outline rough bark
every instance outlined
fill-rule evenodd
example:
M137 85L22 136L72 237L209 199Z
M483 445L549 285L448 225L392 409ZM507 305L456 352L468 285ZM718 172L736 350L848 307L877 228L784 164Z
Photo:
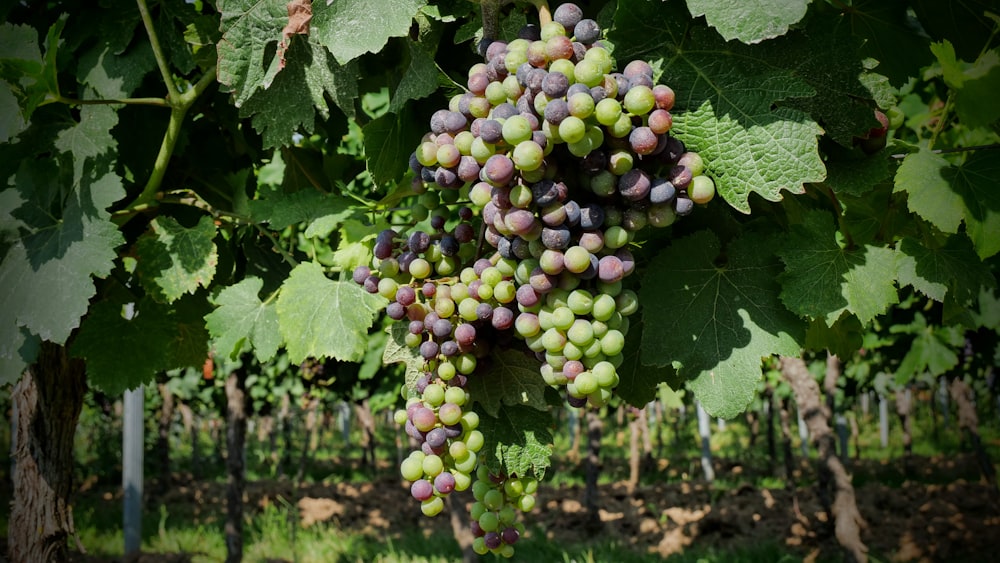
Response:
M950 385L950 392L957 406L959 427L967 433L977 458L983 478L993 487L996 493L997 481L995 468L988 454L983 447L978 429L978 418L974 402L974 393L971 387L960 378L955 378Z
M367 398L355 404L355 414L361 427L362 432L360 444L362 452L362 457L361 461L363 466L376 467L375 451L377 445L375 423L368 399Z
M474 551L472 546L474 538L471 529L466 499L468 492L459 493L459 491L448 495L447 499L450 521L454 536L462 552L462 559L463 563L474 563L482 560Z
M829 411L821 404L818 385L809 373L804 362L799 358L783 357L781 363L782 373L793 389L798 407L807 425L818 450L820 466L830 473L833 479L834 497L830 510L833 517L836 539L846 551L848 558L861 563L866 562L868 549L861 540L861 530L867 526L858 509L851 478L835 453L835 439L829 424Z
M174 395L165 384L159 384L158 389L161 397L162 403L158 419L158 431L156 448L158 455L160 476L158 489L161 494L169 490L171 483L171 470L170 447L170 428L174 418L175 408Z
M62 561L68 559L67 539L75 533L72 517L71 498L73 490L73 443L86 388L85 364L79 359L71 359L64 346L43 342L36 363L30 366L13 389L11 399L17 414L12 440L16 445L13 455L14 470L12 474L13 498L8 526L8 557L11 562Z
M285 476L286 467L291 453L292 442L291 397L286 394L282 396L282 400L278 415L278 419L275 432L281 432L283 439L283 447L279 452L277 449L277 436L275 436L275 451L278 451L276 474L279 479Z
M749 436L749 442L748 446L751 448L755 447L760 431L760 415L755 411L749 408L745 414L748 427L750 433Z
M794 469L794 458L792 442L792 434L790 426L791 415L789 405L789 400L787 397L782 399L780 413L780 422L782 434L782 445L785 474L785 479L788 483L789 487L794 491L796 484Z
M768 384L763 394L763 414L766 420L766 439L770 471L773 472L777 462L777 455L775 435L775 422L773 389Z
M644 423L637 414L633 414L630 418L629 425L630 434L629 449L629 476L626 486L627 494L631 496L635 491L638 484L640 472L640 452L639 445L642 429L641 427Z
M227 430L226 434L227 454L226 464L227 472L227 509L225 525L225 539L227 551L226 563L237 563L243 560L243 499L246 487L245 466L245 447L247 427L247 416L246 371L241 368L228 375L225 385L227 401Z
M912 418L911 414L912 408L912 395L907 388L901 388L896 390L895 394L896 402L896 410L901 422L903 433L903 441L904 455L909 459L912 455Z
M586 415L588 440L585 477L584 506L588 514L587 526L596 532L601 526L599 511L598 492L597 484L601 469L600 450L604 424L598 412L588 411Z
M310 454L314 449L315 440L314 438L317 425L317 412L319 404L319 399L315 397L310 397L306 406L305 427L307 439L304 442L300 456L297 473L295 479L297 486L301 486L305 477L306 471L310 458Z

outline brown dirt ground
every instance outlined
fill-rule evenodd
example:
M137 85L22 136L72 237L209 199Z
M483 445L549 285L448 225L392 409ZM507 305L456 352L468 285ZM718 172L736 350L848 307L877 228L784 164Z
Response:
M841 558L840 550L833 535L833 527L813 485L805 485L795 491L754 487L746 470L747 483L722 491L704 482L641 485L629 496L623 482L600 486L600 532L627 539L637 551L664 556L679 553L693 545L733 549L766 539L779 542L806 560ZM906 468L899 463L854 462L851 468L859 485L856 490L859 507L868 524L862 538L878 559L894 561L994 561L989 555L1000 547L1000 508L996 491L983 483L948 476L977 475L974 459L966 455L944 459L914 458ZM448 530L447 519L426 519L416 510L397 510L412 503L405 485L390 476L365 484L307 485L296 492L291 482L250 482L246 497L249 512L282 499L297 498L302 526L331 521L340 528L382 537L400 530ZM584 545L594 531L586 525L587 515L581 503L583 492L579 486L555 488L542 484L535 512L524 518L531 534L544 533L550 540L571 545ZM225 495L224 484L191 483L177 486L154 503L165 503L174 511L190 510L191 517L206 524L221 517ZM190 560L183 554L146 554L136 561L143 563L177 563ZM744 473L741 465L719 461L716 474L734 476ZM812 475L815 467L805 462L795 473L804 479ZM84 492L101 495L109 503L121 502L115 493ZM885 475L898 475L899 486L883 485ZM94 563L108 560L86 556L76 560Z

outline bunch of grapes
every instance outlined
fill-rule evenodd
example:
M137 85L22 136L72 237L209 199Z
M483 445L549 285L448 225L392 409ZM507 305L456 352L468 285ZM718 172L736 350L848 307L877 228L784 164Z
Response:
M494 347L524 346L537 356L543 381L563 390L570 406L606 405L616 385L630 316L638 310L637 294L627 286L636 263L628 247L645 227L666 227L715 195L702 158L671 133L675 93L668 85L654 84L652 67L643 61L631 61L618 73L596 22L585 18L580 7L567 2L556 9L551 20L525 27L513 42L494 41L485 48L485 61L470 68L466 91L430 117L430 130L410 158L415 198L410 214L414 224L408 231L384 230L375 241L373 266L355 269L354 281L390 300L386 315L409 324L405 341L423 357L422 373L397 419L420 446L403 463L402 472L426 514L440 513L445 495L469 487L483 440L466 383ZM510 554L517 530L510 517L514 507L531 509L519 487L527 475L488 479L502 495L477 494L477 502L489 516L477 524L481 546L498 554Z

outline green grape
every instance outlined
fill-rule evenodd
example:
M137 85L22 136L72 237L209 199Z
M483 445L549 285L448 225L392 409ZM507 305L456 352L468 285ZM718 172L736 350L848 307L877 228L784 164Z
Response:
M593 60L588 60L586 57L575 65L574 74L576 81L584 84L591 88L603 83L604 73L600 63Z
M466 440L467 446L471 452L478 453L484 445L484 435L478 430L473 430L468 433Z
M589 321L582 319L576 319L567 331L567 337L571 343L577 346L587 346L594 340L593 327Z
M486 506L488 510L493 511L499 510L503 505L504 499L503 494L500 490L492 489L487 491L483 497L483 502ZM485 517L488 513L495 519L493 529L487 529L486 527L482 528L487 531L493 531L498 523L498 519L495 513L488 512L483 514ZM482 516L480 519L480 524L483 525Z
M532 140L528 139L520 142L516 145L512 154L512 159L516 168L523 171L529 171L536 170L542 165L544 157L544 152L542 148Z
M430 517L436 516L438 514L444 509L444 500L440 497L433 497L421 502L421 510L424 515Z
M471 354L461 354L455 361L458 372L464 375L469 375L475 370L477 363L475 356Z
M623 105L627 111L633 115L645 115L649 113L655 105L655 97L651 88L643 85L636 85L629 89L623 101Z
M438 456L433 454L425 456L422 462L422 467L424 474L432 478L437 476L443 471L444 467L442 459Z
M445 392L445 402L454 404L461 406L465 404L468 398L467 393L462 387L448 386Z
M400 466L401 476L408 481L415 481L422 478L424 474L422 464L422 460L411 457L404 459Z
M585 138L586 134L586 125L581 118L571 115L563 120L558 127L560 137L567 143L575 143Z
M444 403L445 393L444 387L436 383L433 383L426 386L424 390L423 397L424 401L434 408Z
M532 133L531 126L527 119L520 115L515 115L506 119L502 126L502 136L509 146L515 146L522 142L530 140Z
M609 330L601 339L601 352L607 356L618 354L624 349L624 334L618 330Z
M596 391L599 387L598 381L595 375L590 371L584 371L577 375L573 382L575 384L577 392L581 395L588 395Z
M570 98L566 101L571 115L585 120L593 114L595 109L595 104L592 95L588 92L579 92L570 96Z
M458 472L468 473L474 470L478 461L476 453L468 450L468 446L466 443L467 454L463 459L456 458L453 465Z

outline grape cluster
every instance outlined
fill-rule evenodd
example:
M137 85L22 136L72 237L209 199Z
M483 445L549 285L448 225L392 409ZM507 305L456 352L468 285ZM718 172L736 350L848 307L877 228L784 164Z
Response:
M665 227L712 199L716 190L701 157L672 134L675 93L669 86L655 83L651 65L633 60L617 73L599 26L571 2L556 8L550 21L524 27L513 42L493 41L485 47L485 60L469 69L466 91L430 117L430 130L411 156L413 202L410 230L385 229L375 240L373 266L355 269L354 281L390 300L386 315L409 324L405 340L424 360L422 373L397 419L420 446L404 463L403 474L428 515L438 513L448 492L468 488L481 440L466 383L494 347L524 346L537 356L543 381L563 391L570 406L605 405L616 387L630 315L638 311L637 293L628 287L636 263L629 246L645 227ZM482 548L505 555L517 534L506 507L526 508L518 488L527 475L477 480L477 502L489 516L477 525ZM485 500L487 481L499 486L502 503Z

